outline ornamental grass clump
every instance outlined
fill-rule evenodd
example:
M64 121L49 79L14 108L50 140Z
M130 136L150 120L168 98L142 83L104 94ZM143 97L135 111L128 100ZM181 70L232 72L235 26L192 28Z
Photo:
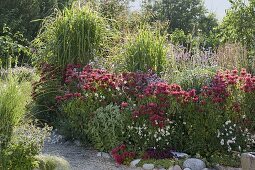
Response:
M140 29L142 30L139 30L138 34L134 36L135 35L130 36L125 48L125 54L126 69L131 72L141 71L146 73L149 69L159 74L160 73L164 71L166 64L166 59L167 51L165 47L165 44L166 40L164 36L161 36L159 32L153 32L149 30L145 29Z
M7 80L3 81L4 80L0 80L0 133L0 150L5 148L10 140L13 132L14 128L24 116L26 108L25 106L30 99L29 94L29 84L25 82L23 82L19 83L17 79L15 77L9 76L8 76Z
M80 63L86 65L90 61L102 51L102 43L105 37L106 39L105 33L107 24L105 23L104 19L100 17L98 13L90 8L89 5L82 7L76 7L74 6L70 9L66 9L61 12L57 13L55 18L49 18L44 21L44 24L41 32L37 38L34 42L34 45L40 49L38 55L35 59L39 62L45 61L52 64L56 67L65 68L67 64L72 63Z

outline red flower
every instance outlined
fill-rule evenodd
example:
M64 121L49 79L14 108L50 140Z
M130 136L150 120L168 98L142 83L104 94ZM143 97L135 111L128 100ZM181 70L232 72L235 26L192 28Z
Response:
M122 108L124 108L128 106L128 103L126 102L122 102L121 105Z

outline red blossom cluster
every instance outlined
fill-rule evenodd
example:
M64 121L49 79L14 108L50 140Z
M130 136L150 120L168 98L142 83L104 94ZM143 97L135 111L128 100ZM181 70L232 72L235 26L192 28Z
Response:
M156 74L152 73L146 73L132 72L130 73L124 73L122 74L123 82L123 90L127 93L132 96L139 97L141 98L143 96L144 90L149 84L159 82L163 82L163 80L159 78Z
M180 103L192 102L196 102L198 101L198 97L195 90L185 91L178 85L174 84L170 85L166 83L162 82L156 82L158 83L153 83L148 85L144 90L144 94L140 98L146 101L149 100L145 104L141 104L137 109L133 111L133 118L139 118L140 116L147 115L149 116L149 119L153 126L157 126L161 128L164 127L167 117L166 113L167 111L171 106L172 102L170 101L175 100ZM150 102L150 98L155 100L156 98L156 102Z
M112 157L113 157L117 164L124 164L122 163L126 160L132 160L135 156L136 155L135 152L131 152L127 151L127 149L126 145L123 144L113 149L111 152Z
M208 98L212 100L215 103L221 103L225 101L231 94L231 87L234 87L243 91L246 93L254 92L255 90L255 79L254 75L252 78L251 74L246 73L246 69L242 69L240 73L240 75L238 75L238 70L235 69L231 71L227 70L223 72L219 71L213 80L210 87L206 86L202 87L202 95L204 98ZM234 103L235 109L239 110L240 108L239 104L238 103ZM205 104L205 100L201 100L202 104Z
M81 98L82 97L81 93L67 93L63 96L56 96L56 98L54 99L56 99L58 103L62 101L64 101L75 98Z
M206 105L208 100L210 100L214 103L223 103L231 94L230 87L237 87L245 92L251 92L255 91L255 77L253 77L249 74L247 74L245 69L242 69L239 76L237 70L227 71L223 72L219 71L213 79L211 85L202 87L201 93L197 95L196 90L192 89L188 91L183 90L179 85L166 83L154 74L150 73L131 73L113 74L101 69L93 69L89 64L83 68L79 65L73 65L69 64L67 67L64 79L68 87L64 96L57 96L55 100L60 101L82 97L83 92L99 93L103 91L105 95L112 95L111 102L119 104L121 108L125 108L130 105L126 102L128 98L132 98L137 105L132 112L132 117L135 119L140 117L146 115L153 126L164 127L166 118L170 118L166 114L167 110L171 107L173 100L178 103L184 104L195 103L201 104L201 106ZM233 103L233 110L240 110L240 104L237 102ZM119 102L120 96L115 94L119 93L127 95Z

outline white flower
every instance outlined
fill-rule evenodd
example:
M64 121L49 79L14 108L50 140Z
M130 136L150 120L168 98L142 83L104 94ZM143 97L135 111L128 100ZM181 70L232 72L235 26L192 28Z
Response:
M228 140L227 142L227 146L228 145L232 143L236 143L234 141L230 140Z
M231 121L229 120L225 122L225 125L227 125L231 123Z
M217 138L221 137L220 136L220 132L221 131L217 130Z
M238 147L239 151L241 151L241 146Z
M224 139L222 139L220 143L223 147L224 144Z

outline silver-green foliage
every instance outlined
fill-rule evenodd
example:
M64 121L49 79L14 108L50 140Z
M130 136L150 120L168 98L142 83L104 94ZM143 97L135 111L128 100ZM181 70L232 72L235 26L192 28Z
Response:
M108 151L112 149L120 144L124 141L125 137L126 126L128 125L128 117L127 113L121 111L119 107L115 105L111 104L105 107L101 107L96 110L93 117L89 123L88 129L89 133L88 132L89 136L92 140L93 141L96 148L101 150Z
M148 70L152 70L158 73L159 73L163 71L166 64L166 58L167 50L165 47L165 37L161 36L159 32L153 32L147 29L140 29L137 35L132 35L132 36L126 46L125 56L126 64L126 69L129 71L140 71L147 72Z
M50 134L50 132L52 128L48 127L46 124L44 128L42 128L38 127L37 125L27 120L22 122L20 125L15 127L10 141L8 143L7 147L0 151L0 169L6 170L11 169L15 170L28 169L32 169L36 167L38 167L38 160L34 157L37 155L41 152L45 140Z
M64 68L66 64L73 63L87 64L91 60L99 54L103 40L105 36L104 34L106 30L106 25L103 18L99 16L97 12L92 10L88 5L82 7L78 7L74 5L72 8L63 10L62 12L58 12L54 18L50 18L46 19L43 26L42 31L34 42L35 47L42 47L36 59L39 63L43 61L46 61L59 67Z

